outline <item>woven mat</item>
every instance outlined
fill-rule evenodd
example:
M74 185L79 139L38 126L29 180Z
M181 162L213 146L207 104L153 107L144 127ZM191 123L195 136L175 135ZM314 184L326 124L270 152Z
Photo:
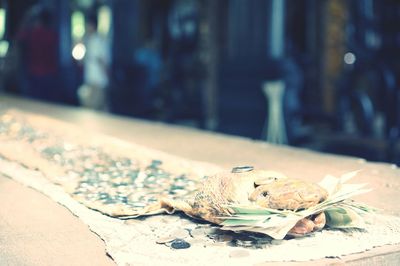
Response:
M118 264L152 265L160 261L173 265L199 265L211 260L217 264L251 264L269 261L304 261L329 257L339 257L343 255L360 252L379 246L400 243L400 218L378 215L372 217L366 230L324 230L304 238L276 241L260 235L222 232L215 226L199 221L193 220L181 214L167 215L156 215L145 218L127 219L139 215L161 213L166 210L152 208L161 196L176 199L190 198L205 175L209 175L221 170L218 166L191 161L105 136L82 131L77 127L47 118L13 111L8 111L0 115L0 172L43 193L68 208L105 241L107 251ZM180 238L191 244L190 249L173 249L168 238Z

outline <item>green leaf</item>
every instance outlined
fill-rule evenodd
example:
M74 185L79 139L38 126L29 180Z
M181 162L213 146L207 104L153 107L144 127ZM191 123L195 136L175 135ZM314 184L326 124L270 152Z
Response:
M326 223L329 227L334 228L355 228L353 227L359 228L364 226L364 223L362 219L355 211L350 208L344 207L332 207L325 210L326 219Z

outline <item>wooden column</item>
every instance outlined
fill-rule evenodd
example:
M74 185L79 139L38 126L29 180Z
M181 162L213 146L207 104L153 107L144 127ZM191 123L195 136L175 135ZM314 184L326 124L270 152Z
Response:
M321 60L322 71L321 75L322 93L322 99L323 109L326 113L331 114L335 113L336 101L336 88L338 79L343 69L343 57L345 53L345 40L346 42L345 28L347 21L347 0L326 0L323 14L325 17L323 31L324 29L324 37L322 43L322 51Z

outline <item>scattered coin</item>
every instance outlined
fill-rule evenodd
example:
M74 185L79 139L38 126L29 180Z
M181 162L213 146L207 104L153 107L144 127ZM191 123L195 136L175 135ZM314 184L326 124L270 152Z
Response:
M206 242L204 240L197 238L199 239L190 239L188 242L192 245L200 245L198 244L202 245L205 245Z
M242 247L252 247L254 246L254 242L251 240L236 240L236 245Z
M215 241L224 242L229 242L233 240L233 237L230 235L224 234L221 234L217 235L214 239Z
M183 174L174 175L164 170L162 161L156 160L137 160L109 153L108 150L94 144L87 145L72 143L59 135L43 132L36 127L12 115L1 115L0 124L0 135L9 137L27 143L39 156L64 170L68 178L76 180L77 184L70 190L75 199L93 208L104 210L109 214L116 213L120 215L135 215L137 211L158 201L160 195L166 195L170 192L177 198L187 197L188 193L193 191L198 182ZM189 232L185 230L175 235L176 238L184 238ZM192 229L192 224L183 228ZM19 134L14 134L17 130Z
M182 239L174 239L171 243L171 248L176 249L186 249L190 247L191 245L189 243Z
M274 239L269 242L273 245L278 245L282 244L283 240L280 240Z
M192 229L190 232L190 234L193 238L204 237L207 235L206 231L202 228L194 228L196 229Z
M156 243L159 244L164 244L169 243L177 239L174 237L169 236L167 237L161 237L156 240Z
M238 167L234 167L231 172L233 173L237 173L248 172L254 170L254 167L252 166L240 166Z
M182 239L183 239L189 236L189 232L187 230L183 229L177 229L172 232L171 231L171 235L175 236L175 238Z

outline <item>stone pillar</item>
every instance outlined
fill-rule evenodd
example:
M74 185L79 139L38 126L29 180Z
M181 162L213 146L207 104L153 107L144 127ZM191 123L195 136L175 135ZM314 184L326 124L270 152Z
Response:
M218 88L217 77L219 53L218 40L218 10L220 1L210 0L202 2L200 17L200 30L199 47L200 59L204 64L205 76L203 98L203 102L204 124L206 129L210 130L214 130L218 127L217 100Z

